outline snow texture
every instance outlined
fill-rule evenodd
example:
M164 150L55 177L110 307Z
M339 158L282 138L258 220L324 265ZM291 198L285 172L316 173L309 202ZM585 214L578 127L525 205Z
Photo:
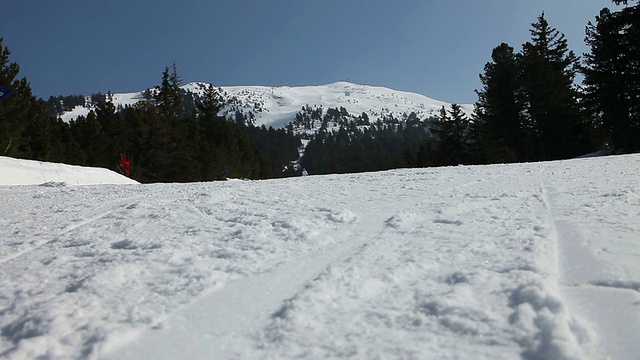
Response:
M30 177L16 176L14 160L0 160L0 183L11 184L30 178L55 186L0 185L0 357L8 359L294 359L342 358L375 359L637 359L640 352L640 192L640 155L629 155L524 164L413 169L358 174L302 177L267 181L236 181L183 184L109 184L76 186L57 165L30 166Z

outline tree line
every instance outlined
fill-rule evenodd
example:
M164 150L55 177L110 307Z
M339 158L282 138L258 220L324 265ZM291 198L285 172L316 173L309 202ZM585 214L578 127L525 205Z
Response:
M84 104L84 97L51 97L48 102L35 98L26 79L16 80L19 69L17 64L9 62L9 50L4 46L0 37L0 84L10 84L14 92L0 104L0 141L3 156L108 168L118 171L118 162L122 154L131 158L131 177L143 182L176 182L220 180L227 176L256 179L291 175L282 172L282 168L299 156L300 139L282 130L229 121L218 114L223 104L217 89L210 85L202 95L195 97L181 89L176 67L165 67L160 84L147 94L152 94L150 100L119 108L114 105L110 94L92 97L95 107L85 116L80 116L66 123L56 116L62 111L69 111L73 106Z
M414 158L421 145L430 141L433 137L429 129L430 121L420 121L415 113L407 114L402 120L389 115L371 123L365 112L359 116L352 116L343 108L337 109L329 108L321 119L318 114L319 109L312 110L310 119L299 115L296 122L292 125L309 129L313 128L313 123L317 121L320 125L316 133L310 136L300 165L316 174L347 173L384 170L417 165Z

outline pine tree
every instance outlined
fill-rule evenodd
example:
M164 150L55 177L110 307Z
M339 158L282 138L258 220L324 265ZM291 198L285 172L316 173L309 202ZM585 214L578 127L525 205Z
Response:
M469 127L470 123L468 118L463 112L461 107L456 104L452 104L448 112L444 106L440 109L440 115L434 123L431 131L436 134L438 139L434 148L434 153L426 157L433 158L432 163L437 166L466 164L470 162L469 143Z
M181 80L177 73L177 68L174 63L171 70L167 66L163 72L161 85L156 87L155 100L160 112L169 119L174 120L179 119L183 112L182 92L180 85Z
M198 162L201 149L200 134L200 123L194 114L183 119L174 128L172 136L177 145L173 161L172 176L174 181L202 181L200 166Z
M26 122L22 121L23 115L19 114L20 109L14 95L14 100L10 96L0 103L0 151L0 155L19 156L18 147L22 140L21 136L23 131L26 126ZM0 38L0 85L6 88L11 88L19 72L19 66L15 63L9 63L9 58L10 52L8 48L2 46L3 38Z
M19 72L19 65L9 61L10 50L3 46L3 38L0 37L0 85L14 91L0 103L0 155L25 158L32 158L46 161L50 155L51 130L50 121L47 116L46 107L43 101L38 101L33 95L29 84L26 78L17 79Z
M221 101L219 93L213 86L209 84L200 98L196 105L198 110L198 117L200 132L199 143L200 141L200 151L198 160L200 171L200 176L202 180L207 181L218 180L226 167L223 152L220 146L223 140L225 131L226 119L218 116L219 111L221 107Z
M177 73L177 68L174 63L170 72L169 66L164 68L161 85L156 87L155 99L159 116L150 122L150 139L148 155L155 181L180 181L183 167L189 165L184 163L185 159L177 154L179 150L179 144L184 138L182 119L183 121L182 91L180 87L180 79Z
M53 126L52 134L57 141L53 142L51 150L52 155L50 161L68 164L81 165L87 165L87 157L84 151L76 139L73 132L72 124L64 122L62 119L58 118L52 122Z
M605 142L613 149L618 151L629 152L640 150L640 6L636 5L613 13L607 8L603 9L596 18L596 24L589 23L586 29L586 42L591 48L591 53L585 54L584 81L584 104L591 113L596 124L604 132Z
M148 102L139 102L130 107L125 109L123 113L124 120L131 129L132 137L131 153L135 167L132 163L131 173L131 177L143 182L157 182L165 180L166 164L169 162L166 151L162 148L166 147L167 136L158 107Z
M555 29L550 27L543 14L532 25L531 33L532 41L524 44L522 52L518 59L520 63L520 81L522 88L522 99L526 116L524 120L525 128L529 128L535 132L536 149L539 160L549 160L569 158L584 153L592 149L588 137L588 128L581 114L578 102L578 95L574 80L578 67L578 60L575 54L569 50L564 35Z
M92 126L95 132L95 138L103 141L101 145L94 145L94 151L93 160L96 164L93 166L100 166L116 170L120 155L129 153L131 144L130 135L130 128L124 121L122 113L118 111L113 102L113 97L110 93L106 96L98 100L95 110L96 114L96 121L98 124Z
M26 96L25 103L28 104L29 114L27 119L24 119L28 124L22 135L27 144L24 149L29 154L29 158L44 161L53 161L56 154L53 151L54 143L58 141L54 136L55 129L54 126L55 121L49 118L46 113L46 107L43 101L38 101L31 93L30 89L27 84L26 87L21 86L21 93Z
M479 75L484 88L476 92L479 98L475 105L475 111L474 126L476 139L479 143L478 148L485 160L490 163L503 162L515 162L529 159L523 128L523 112L522 105L519 100L520 85L518 75L518 66L514 49L505 42L492 50L492 62L487 63L484 68L484 74Z

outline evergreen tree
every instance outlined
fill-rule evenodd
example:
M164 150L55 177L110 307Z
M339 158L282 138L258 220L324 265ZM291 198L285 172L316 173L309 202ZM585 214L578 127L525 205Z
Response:
M124 109L123 114L125 121L131 129L132 133L132 138L131 153L133 157L133 163L131 167L131 177L143 182L158 182L167 180L165 175L169 161L167 158L167 154L164 150L168 142L166 130L157 106L146 102L138 102L131 107Z
M177 146L172 163L174 164L171 170L173 181L202 181L200 167L198 163L199 154L201 150L200 133L200 124L194 113L186 118L182 119L178 126L174 126L172 136Z
M484 74L479 75L484 88L476 92L479 98L475 105L474 131L475 137L478 142L478 148L485 160L490 163L503 162L515 162L529 159L523 128L523 115L522 106L519 100L520 85L518 75L518 66L513 48L505 43L493 49L491 62L487 63L484 68Z
M101 127L96 118L95 112L91 110L87 116L80 116L69 122L69 131L78 145L86 156L82 163L83 165L98 166L94 157L101 152L95 148L104 145L104 139L101 138Z
M415 165L419 167L424 167L437 166L438 164L437 160L437 156L433 147L433 141L424 141L419 147L416 156L416 161Z
M200 152L199 156L200 176L202 180L207 181L218 180L226 167L223 151L218 145L222 143L224 130L226 119L218 116L221 106L221 100L218 91L211 85L209 85L197 103L197 107L199 112L198 117L200 125Z
M181 130L181 125L183 111L182 96L180 86L180 79L177 73L177 68L174 63L170 72L169 66L164 68L161 85L156 87L155 97L158 115L150 120L148 149L147 156L154 181L179 181L185 165L185 159L177 155L179 145L184 139L184 134Z
M591 53L585 54L584 81L584 104L594 118L595 123L601 129L607 144L614 150L627 152L640 151L640 4L613 13L607 8L603 9L596 18L596 24L589 23L586 29L586 42L591 48Z
M525 127L534 131L538 159L543 160L565 159L585 153L592 148L589 142L588 128L580 111L577 89L574 84L574 80L578 66L578 60L574 53L568 49L567 42L564 36L555 29L550 27L543 14L532 25L531 33L532 41L524 44L522 53L519 57L521 75L520 80L522 88L522 99L526 116L524 120Z
M254 179L268 177L269 173L266 161L254 142L250 139L250 135L253 131L251 124L248 129L244 124L234 123L219 115L222 104L222 99L218 92L213 86L209 85L202 96L196 104L198 111L198 121L201 135L199 139L200 143L199 158L200 171L202 179L206 181L222 179L222 175L226 168L229 176L239 178L250 178Z
M180 118L183 112L182 91L180 88L180 84L181 80L177 73L177 68L174 63L170 71L169 67L165 67L163 72L161 85L156 87L155 100L161 114L172 120L175 120Z
M21 109L15 97L16 94L12 94L0 103L0 147L1 155L16 156L20 155L18 148L22 141L22 133L26 127L26 123L23 119L25 114L20 114ZM10 52L8 48L2 46L3 38L0 38L0 85L6 88L12 88L15 80L19 72L19 66L15 63L9 63L9 58Z
M54 136L55 131L54 126L55 121L49 118L46 113L46 106L42 100L38 101L31 93L30 89L27 84L26 88L21 86L22 95L26 95L25 103L28 107L29 119L23 119L28 124L23 133L23 137L26 142L25 152L31 159L43 161L53 161L56 154L52 151L54 143L58 141Z
M437 134L438 139L436 143L435 150L431 156L435 165L454 165L465 164L469 162L468 134L469 126L469 118L462 112L462 108L456 104L452 104L449 111L443 106L440 111L440 116L434 124L432 131Z
M267 129L264 125L260 127L251 125L242 127L242 129L246 134L251 142L256 146L268 164L268 177L278 177L294 175L290 173L284 173L283 170L291 161L296 160L299 156L298 148L301 146L300 138L287 133L284 129L274 129L272 126Z
M52 155L50 161L68 164L81 165L87 165L87 157L83 149L77 141L73 133L72 125L63 121L62 119L58 118L52 122L53 127L52 131L53 137L58 140L54 142L53 141L51 151Z
M10 50L3 46L3 38L0 37L0 85L14 91L0 103L0 155L24 158L33 158L47 161L50 155L51 129L46 111L46 107L43 101L38 101L33 95L29 84L26 78L17 79L19 72L19 65L9 61Z
M131 142L130 137L129 128L124 122L122 114L117 109L113 102L112 95L110 94L98 100L95 110L96 123L89 126L94 135L94 141L98 140L102 141L100 145L91 145L93 153L90 157L91 161L95 163L94 166L99 166L114 169L116 170L120 155L128 153Z
M421 164L426 156L417 157L425 154L419 151L424 144L432 140L432 135L428 127L433 119L428 119L421 121L416 113L402 115L403 122L389 114L373 122L369 119L364 123L365 116L352 116L343 108L328 108L323 119L323 123L316 135L310 136L300 165L314 174L349 173L384 170ZM301 129L305 126L303 116L296 126Z

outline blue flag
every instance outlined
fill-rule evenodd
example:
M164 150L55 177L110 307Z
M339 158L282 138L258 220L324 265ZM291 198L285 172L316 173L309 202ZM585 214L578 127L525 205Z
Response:
M0 86L0 101L4 100L13 90L8 89L3 87L4 86Z

